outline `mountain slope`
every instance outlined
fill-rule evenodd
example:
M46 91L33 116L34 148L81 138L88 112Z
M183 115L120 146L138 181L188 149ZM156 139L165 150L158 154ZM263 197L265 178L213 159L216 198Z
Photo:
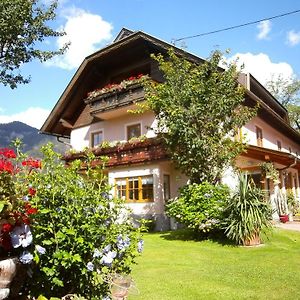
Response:
M44 144L51 142L55 145L55 150L61 153L63 153L67 150L65 145L57 141L56 138L48 135L39 134L39 130L28 125L17 121L5 124L0 124L0 147L10 147L11 141L17 138L20 138L24 144L22 150L24 152L26 152L33 156L38 156L38 149Z

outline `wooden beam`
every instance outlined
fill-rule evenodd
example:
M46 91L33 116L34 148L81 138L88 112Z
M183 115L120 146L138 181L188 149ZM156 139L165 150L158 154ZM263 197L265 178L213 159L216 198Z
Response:
M71 129L73 128L73 125L68 121L62 118L59 120L59 121L63 127Z

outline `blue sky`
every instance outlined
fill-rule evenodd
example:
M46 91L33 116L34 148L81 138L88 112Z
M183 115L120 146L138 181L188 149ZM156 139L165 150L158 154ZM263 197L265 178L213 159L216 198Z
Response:
M57 19L51 25L54 29L63 28L67 33L65 39L53 39L45 41L45 47L55 49L67 39L73 43L65 55L47 63L33 62L23 66L21 71L25 75L30 75L32 79L31 84L19 86L15 91L7 87L0 86L0 123L16 120L22 121L32 126L39 128L73 76L84 57L110 43L123 27L133 30L140 30L168 42L180 38L261 19L300 9L300 2L293 0L278 1L264 0L241 1L231 0L223 1L212 0L208 1L190 0L183 1L178 0L60 0ZM270 78L272 74L277 77L280 73L285 78L292 76L300 77L300 13L254 25L202 37L185 40L184 45L189 51L205 59L213 49L223 50L230 49L229 59L239 57L239 61L244 62L246 67L244 71L249 71L263 83ZM40 0L46 3L51 0Z

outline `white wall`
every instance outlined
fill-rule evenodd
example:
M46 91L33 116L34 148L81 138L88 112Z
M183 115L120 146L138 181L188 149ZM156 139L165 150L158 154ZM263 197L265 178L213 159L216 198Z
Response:
M256 126L262 129L263 137L263 147L275 150L278 150L277 143L278 139L281 143L282 149L281 151L289 152L289 148L290 146L294 155L297 151L300 156L300 146L282 134L258 117L254 117L251 121L246 124L242 129L242 133L244 138L246 142L252 145L257 145L256 134Z
M154 128L156 125L156 121L153 113L148 112L143 114L127 114L121 117L116 118L91 124L91 125L79 128L72 130L71 135L71 143L72 147L76 150L81 150L86 147L90 147L90 139L91 133L99 130L103 130L103 139L110 142L117 141L126 141L127 137L126 126L132 124L141 123L141 134L150 137L155 137L154 131L149 128Z
M142 176L153 175L154 197L154 202L140 203L128 203L127 205L132 209L134 214L138 214L142 215L149 214L164 214L165 208L164 210L165 203L163 195L164 195L163 184L163 175L170 175L170 190L171 198L177 197L178 188L186 184L187 178L178 171L174 169L170 162L161 162L157 164L152 164L140 166L113 168L109 170L108 175L109 184L113 187L111 192L114 196L115 192L115 179L120 178Z

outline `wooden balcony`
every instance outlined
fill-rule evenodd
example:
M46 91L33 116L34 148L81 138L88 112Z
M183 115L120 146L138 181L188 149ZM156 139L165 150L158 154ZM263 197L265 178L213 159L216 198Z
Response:
M85 99L84 102L90 106L90 114L93 116L104 120L116 117L127 112L127 110L133 108L135 103L143 100L145 95L143 87L140 83L136 83L129 86L125 89L109 92L100 95L94 98L90 99Z
M95 164L103 162L99 159L102 155L108 157L108 161L105 166L109 167L122 166L156 161L169 159L169 156L163 143L161 139L155 138L150 138L143 141L128 142L126 143L117 145L113 147L105 148L96 147L92 150L98 160L96 158ZM72 161L76 159L84 159L85 155L83 152L65 155L64 158L67 164Z

